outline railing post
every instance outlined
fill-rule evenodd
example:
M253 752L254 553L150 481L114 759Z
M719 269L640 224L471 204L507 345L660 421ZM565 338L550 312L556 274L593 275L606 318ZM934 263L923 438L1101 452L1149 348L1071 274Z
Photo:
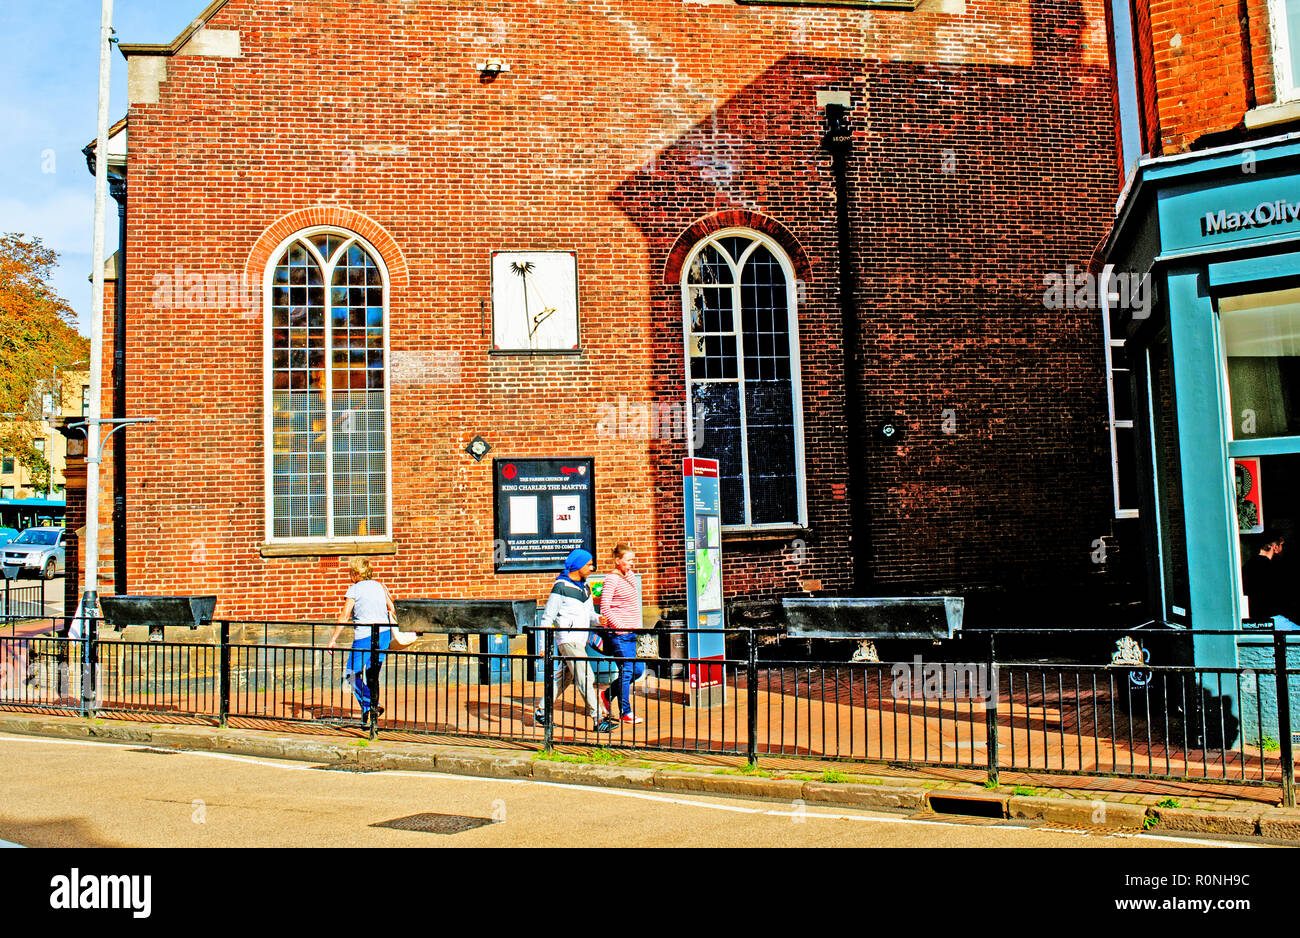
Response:
M379 630L379 623L371 624L369 644L369 656L366 663L365 678L369 694L369 705L367 717L369 739L373 741L377 736L377 722L378 670L376 666L378 662L377 638Z
M749 628L747 632L747 667L746 671L747 699L747 760L750 765L757 765L758 678L757 657L757 642L754 628Z
M990 785L995 786L999 784L998 712L1000 696L1000 688L996 664L995 633L990 630L988 659L989 677L989 685L991 689L991 699L985 702L986 712L986 746L988 763L987 768L987 775Z
M87 619L82 641L84 641L82 661L81 698L83 716L91 717L95 710L95 693L97 664L98 620L95 616Z
M542 709L545 717L544 726L544 750L549 754L553 749L553 701L554 689L552 644L549 629L544 629L539 632L543 639L543 679L544 689Z
M231 667L230 624L228 620L220 620L219 628L219 727L227 727L230 709Z
M1290 714L1289 683L1287 671L1287 631L1274 631L1275 673L1277 685L1277 708L1283 778L1283 806L1291 808L1295 807L1295 783L1293 749Z

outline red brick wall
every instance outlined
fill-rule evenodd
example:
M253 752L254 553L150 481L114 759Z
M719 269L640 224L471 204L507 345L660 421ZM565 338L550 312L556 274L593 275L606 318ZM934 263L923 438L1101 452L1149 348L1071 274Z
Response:
M1241 127L1245 111L1275 99L1270 29L1267 0L1133 0L1142 81L1140 85L1147 133L1146 148L1155 155L1185 152L1201 136Z
M160 417L159 426L128 441L132 592L218 592L225 615L314 617L334 612L346 583L344 558L263 559L262 317L257 309L155 309L157 274L243 272L276 221L314 206L340 206L392 240L384 261L407 272L391 293L391 351L459 357L459 381L428 374L392 385L394 556L375 559L377 574L403 596L543 596L550 576L493 576L491 462L474 463L461 448L477 432L494 444L493 456L594 456L600 553L626 539L641 555L648 602L681 602L680 442L601 439L596 429L604 403L683 400L680 288L663 274L682 232L720 212L749 211L783 225L807 258L800 327L810 530L801 540L729 545L725 581L733 599L850 588L848 487L871 515L874 592L1077 590L1097 579L1088 545L1107 531L1110 493L1099 316L1043 308L1043 273L1085 266L1107 227L1116 178L1111 94L1099 1L1053 0L1013 6L969 0L965 14L684 4L668 1L446 5L232 0L208 26L241 31L241 58L171 57L158 102L130 109L129 412ZM502 248L577 250L584 350L581 357L492 357L480 329L482 304L490 311L489 251ZM869 466L846 466L833 189L816 91L851 90L856 130L850 177L866 410L855 421L900 416L909 431L900 445L871 444ZM472 65L492 55L513 69L485 84ZM942 433L945 408L954 411L957 433Z

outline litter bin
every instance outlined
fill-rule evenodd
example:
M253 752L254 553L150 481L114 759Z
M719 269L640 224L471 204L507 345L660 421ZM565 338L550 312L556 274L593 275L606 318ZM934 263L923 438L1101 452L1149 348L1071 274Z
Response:
M669 634L669 658L675 661L669 667L668 678L673 679L682 679L686 677L686 668L684 663L675 663L679 661L684 662L688 656L688 638L685 628L684 620L669 620L666 627L671 630Z
M509 657L509 638L503 634L485 634L480 636L479 649L481 655L502 657L480 657L479 662L479 684L498 684L511 682L512 661Z

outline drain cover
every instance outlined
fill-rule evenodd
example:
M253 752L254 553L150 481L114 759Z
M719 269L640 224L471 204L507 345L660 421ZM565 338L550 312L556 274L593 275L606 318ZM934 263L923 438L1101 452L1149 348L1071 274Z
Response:
M381 772L386 770L382 767L349 762L312 766L311 768L323 771L330 771L356 773L362 773Z
M180 750L175 750L144 747L146 748L134 748L126 750L129 752L156 754L169 755L180 754Z
M421 813L393 820L371 824L372 827L442 834L454 834L493 824L493 820L485 818L433 813Z

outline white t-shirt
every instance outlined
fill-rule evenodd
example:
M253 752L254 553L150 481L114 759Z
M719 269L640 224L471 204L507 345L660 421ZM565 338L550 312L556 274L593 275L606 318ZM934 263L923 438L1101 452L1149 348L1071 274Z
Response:
M346 593L346 598L353 600L352 620L356 624L354 639L369 639L371 630L363 624L370 623L381 623L387 625L389 621L387 606L387 590L373 578L356 582L350 585Z

